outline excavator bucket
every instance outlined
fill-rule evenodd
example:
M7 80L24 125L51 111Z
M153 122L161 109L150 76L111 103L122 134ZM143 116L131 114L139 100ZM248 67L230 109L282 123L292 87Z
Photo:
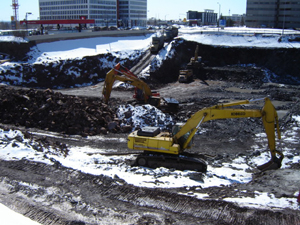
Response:
M268 162L257 167L258 169L262 171L271 170L279 169L281 167L282 159L283 161L283 156L278 157L280 158L276 157L272 157L272 159Z

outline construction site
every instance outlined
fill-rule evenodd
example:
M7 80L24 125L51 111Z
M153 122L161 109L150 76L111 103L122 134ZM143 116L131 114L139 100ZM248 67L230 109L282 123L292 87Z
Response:
M216 29L208 30L181 27L177 35L161 44L158 39L158 49L151 49L159 35L142 31L132 34L121 35L116 30L107 41L105 36L49 40L49 36L38 40L1 40L0 47L9 59L0 63L0 116L0 142L1 150L0 203L41 224L279 224L300 224L299 198L300 180L299 164L300 110L299 44L295 34L282 37L277 34L259 34L257 30L221 34Z

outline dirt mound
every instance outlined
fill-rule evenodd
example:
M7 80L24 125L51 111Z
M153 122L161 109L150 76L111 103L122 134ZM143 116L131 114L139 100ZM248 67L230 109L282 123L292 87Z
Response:
M108 132L121 132L119 125L113 110L103 103L101 99L97 98L88 98L64 95L58 92L55 93L51 90L40 91L31 89L32 90L15 90L4 87L0 88L1 101L0 102L0 122L6 124L13 124L19 126L32 127L57 132L74 135L74 134L85 136L89 135L104 134Z
M71 59L52 61L48 58L49 61L39 61L43 59L38 59L38 63L16 63L7 67L4 69L0 70L0 82L10 85L21 86L32 88L36 88L45 89L49 88L53 89L72 88L80 86L87 86L99 83L105 79L106 74L115 64L120 63L126 67L130 67L138 62L144 53L140 51L135 51L130 57L121 59L116 57L109 53L92 56L87 56L80 59Z
M30 50L30 48L36 45L34 42L24 42L20 43L16 42L0 42L0 46L1 52L5 53L11 56L9 57L14 60L23 60L27 59L27 54Z

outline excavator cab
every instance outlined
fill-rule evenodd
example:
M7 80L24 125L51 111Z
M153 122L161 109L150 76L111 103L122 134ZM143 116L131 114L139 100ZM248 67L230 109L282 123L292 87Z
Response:
M189 131L186 133L177 140L177 142L180 146L182 149L184 144L185 143L190 135L191 132ZM172 128L172 136L174 137L181 129L184 125L184 123L176 123ZM189 143L186 148L191 148L193 145L193 137L192 139Z

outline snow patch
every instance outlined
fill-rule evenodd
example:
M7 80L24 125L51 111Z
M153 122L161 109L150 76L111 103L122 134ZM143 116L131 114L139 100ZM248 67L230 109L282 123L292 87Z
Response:
M116 113L119 119L122 120L121 125L122 126L129 125L133 126L134 130L146 126L159 127L163 129L166 129L174 124L172 117L169 115L164 113L160 110L155 107L148 104L140 106L135 106L135 107L129 104L127 105L120 105Z

